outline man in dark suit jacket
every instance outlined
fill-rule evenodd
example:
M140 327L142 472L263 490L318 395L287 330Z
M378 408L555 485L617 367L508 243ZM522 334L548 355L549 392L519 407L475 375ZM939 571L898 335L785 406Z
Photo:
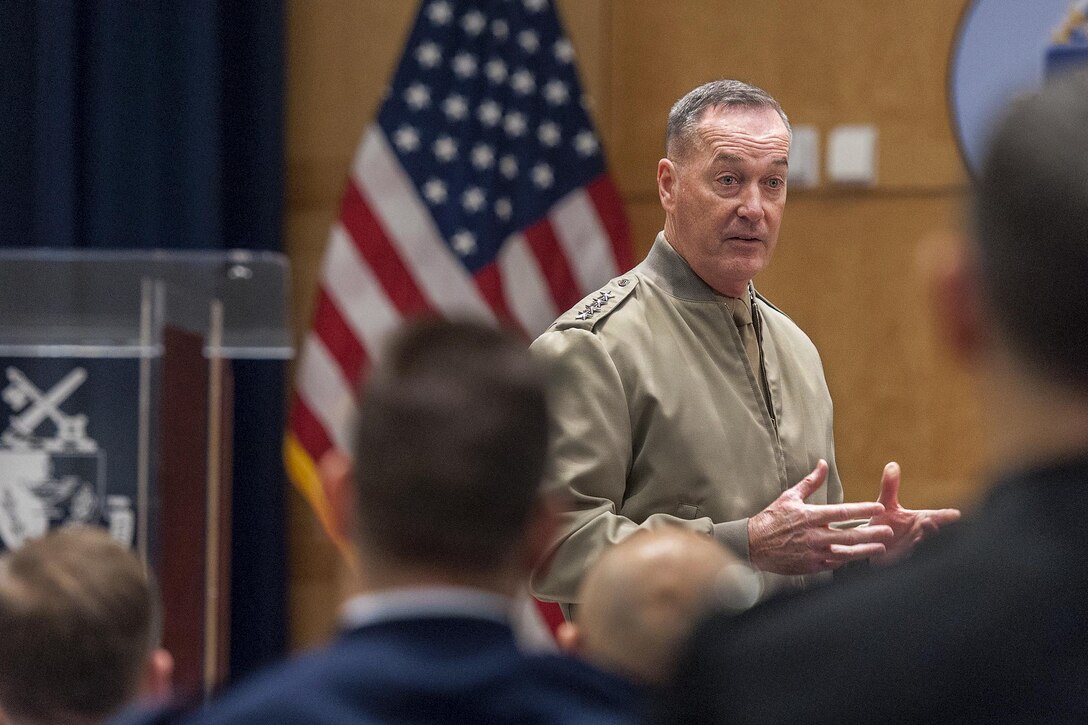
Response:
M637 706L632 687L574 660L556 655L527 655L518 649L509 621L512 600L549 543L554 517L539 489L547 449L546 380L522 342L483 325L432 320L411 325L395 336L361 395L352 463L336 454L321 461L323 479L339 524L356 544L360 591L344 607L344 631L331 646L291 661L230 691L194 717L199 723L633 723Z
M984 406L994 484L971 518L925 544L907 561L862 578L755 609L736 619L718 614L698 630L661 717L662 722L790 723L841 722L1088 722L1088 76L1063 77L1013 104L992 137L986 164L975 185L972 233L935 268L940 326L953 350L976 371Z

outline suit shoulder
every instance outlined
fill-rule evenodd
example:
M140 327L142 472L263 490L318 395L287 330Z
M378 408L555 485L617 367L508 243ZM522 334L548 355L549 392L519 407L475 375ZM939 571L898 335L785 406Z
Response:
M639 285L639 279L636 275L629 273L612 279L608 283L585 297L573 307L562 315L548 328L547 332L569 329L593 330L605 319L618 310Z

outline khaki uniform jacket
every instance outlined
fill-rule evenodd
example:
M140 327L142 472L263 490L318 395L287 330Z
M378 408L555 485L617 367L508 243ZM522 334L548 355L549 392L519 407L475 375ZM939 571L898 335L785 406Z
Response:
M808 474L822 457L830 464L828 483L809 498L810 503L841 503L842 489L835 464L831 401L817 350L805 334L786 316L757 295L766 380L775 418L771 415L726 302L712 291L659 234L646 260L566 312L532 344L532 352L551 366L557 377L552 402L553 436L549 486L570 490L570 507L563 515L560 535L549 563L532 575L532 590L541 599L573 603L582 573L601 551L641 528L675 523L715 536L745 560L748 556L747 520ZM830 575L784 576L761 572L764 596Z

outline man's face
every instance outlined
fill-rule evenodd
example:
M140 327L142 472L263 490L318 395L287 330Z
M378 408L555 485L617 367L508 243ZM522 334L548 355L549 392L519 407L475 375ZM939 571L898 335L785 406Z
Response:
M658 170L659 195L666 213L665 236L698 276L722 295L742 297L749 281L768 264L777 241L785 202L789 132L774 108L714 107L705 110L688 144L679 151L674 159L661 159Z

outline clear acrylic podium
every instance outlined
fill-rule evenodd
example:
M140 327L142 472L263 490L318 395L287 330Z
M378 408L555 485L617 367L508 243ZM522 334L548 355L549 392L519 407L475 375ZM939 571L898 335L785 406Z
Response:
M0 410L0 550L18 547L26 539L72 522L105 526L116 539L131 547L157 575L163 601L163 643L176 657L176 682L185 689L210 691L226 674L229 633L229 595L232 398L230 359L288 359L293 355L288 312L289 283L287 259L278 253L241 251L120 251L0 250Z

